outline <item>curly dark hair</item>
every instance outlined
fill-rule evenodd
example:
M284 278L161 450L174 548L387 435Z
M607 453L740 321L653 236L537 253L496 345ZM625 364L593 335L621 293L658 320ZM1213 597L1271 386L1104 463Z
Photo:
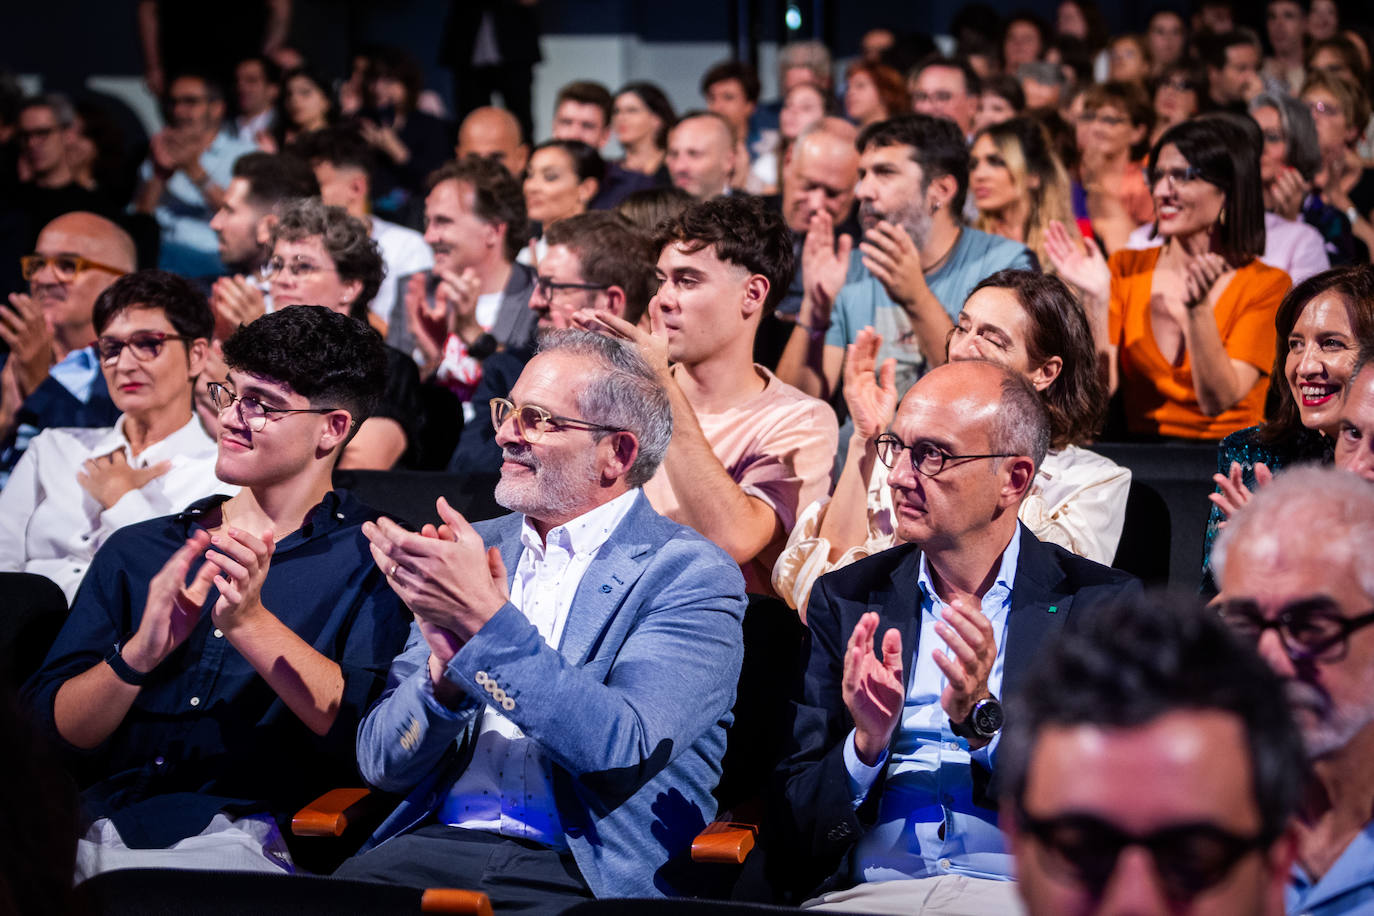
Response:
M298 241L313 237L320 238L342 281L358 280L362 282L362 290L349 305L349 313L354 318L366 320L369 304L376 295L385 276L385 265L379 248L362 221L350 215L343 208L325 205L315 197L290 202L283 207L273 228L271 242L274 247L279 240Z
M379 334L366 324L320 305L290 306L268 314L236 330L223 344L223 355L228 368L284 383L310 401L312 406L342 408L350 413L355 430L375 409L386 378L386 348Z
M1050 448L1061 449L1068 445L1082 445L1091 441L1101 427L1108 405L1105 384L1098 370L1097 355L1086 313L1077 299L1059 278L1030 270L1005 269L993 273L975 286L969 297L985 288L1007 289L1015 294L1027 317L1028 333L1024 344L1032 366L1037 368L1054 356L1060 357L1063 366L1053 382L1040 394L1050 418Z
M770 314L790 286L795 270L795 256L790 232L780 213L767 209L759 198L752 196L727 196L698 202L659 226L655 234L652 249L656 256L669 244L680 244L688 251L694 253L711 246L719 260L741 266L752 273L764 276L771 284L764 305L764 314Z
M506 228L505 253L508 260L513 260L530 239L530 228L525 206L522 183L502 165L488 158L471 155L461 160L447 162L428 177L427 193L445 181L457 181L470 186L473 191L473 214L491 224L504 224Z
M203 293L189 281L179 275L162 270L148 269L124 275L104 290L98 297L93 307L93 325L98 335L121 313L130 309L160 309L180 336L192 339L211 337L214 326L214 316Z
M761 90L760 80L754 67L744 61L726 60L711 66L702 77L699 86L700 93L705 96L712 85L731 80L739 82L748 101L757 104Z

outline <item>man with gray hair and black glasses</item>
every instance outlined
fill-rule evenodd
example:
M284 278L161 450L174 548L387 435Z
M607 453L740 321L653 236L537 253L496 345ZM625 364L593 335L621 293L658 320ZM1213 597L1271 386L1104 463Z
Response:
M1037 540L1016 518L1048 447L1049 425L1043 402L1025 378L999 365L977 360L949 363L923 376L903 399L889 433L878 438L878 458L890 467L899 546L819 578L811 596L807 620L811 646L802 697L796 705L793 752L782 766L788 817L775 834L796 841L788 883L799 897L824 892L805 906L842 911L1000 913L1017 911L1010 856L1000 832L988 778L995 773L1003 701L1021 690L1030 661L1061 631L1091 613L1093 605L1139 591L1138 580Z
M1220 590L1215 603L1226 622L1249 639L1287 684L1289 703L1301 729L1311 769L1297 818L1298 856L1287 887L1287 912L1329 916L1370 912L1374 905L1374 772L1369 762L1374 751L1374 569L1368 557L1374 539L1374 485L1343 469L1300 467L1285 472L1263 487L1229 521L1213 551L1212 564Z
M505 456L495 497L513 513L473 527L441 498L437 505L441 524L410 533L385 518L365 529L375 562L416 617L409 643L390 668L389 687L358 732L358 756L363 777L380 789L409 795L372 838L367 852L344 864L337 876L420 887L453 886L484 891L498 908L560 909L581 898L680 894L668 860L686 853L697 830L715 814L714 797L742 656L743 578L735 561L700 535L657 514L640 490L667 452L674 417L666 390L632 344L578 329L549 331L507 398L491 399L491 418Z

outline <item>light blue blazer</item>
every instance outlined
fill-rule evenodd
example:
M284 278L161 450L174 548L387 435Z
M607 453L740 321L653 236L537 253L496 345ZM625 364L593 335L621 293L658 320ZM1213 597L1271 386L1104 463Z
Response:
M491 704L538 744L551 763L555 800L568 845L585 880L597 897L674 895L680 886L673 876L697 832L715 817L715 797L743 652L744 583L738 567L725 552L696 533L655 513L642 493L580 580L558 649L551 648L517 608L508 603L452 658L445 675L468 694L456 710L435 701L428 673L429 649L414 624L405 650L391 665L386 690L359 727L357 750L362 775L378 789L409 794L366 844L369 849L424 822L439 806L471 758L483 710ZM522 515L514 514L475 526L487 545L497 545L512 576L520 560Z

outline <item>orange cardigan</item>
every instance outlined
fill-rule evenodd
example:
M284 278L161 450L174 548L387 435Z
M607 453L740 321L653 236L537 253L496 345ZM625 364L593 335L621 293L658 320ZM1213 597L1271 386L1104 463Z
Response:
M1262 422L1267 379L1275 357L1276 336L1274 321L1278 306L1292 284L1288 274L1255 260L1236 271L1217 303L1215 313L1223 345L1231 358L1253 364L1262 373L1252 389L1234 406L1214 417L1201 412L1192 381L1191 354L1186 352L1181 366L1173 366L1155 344L1150 318L1150 300L1154 270L1162 249L1120 250L1110 257L1111 287L1109 338L1118 348L1119 377L1128 428L1134 433L1216 441L1235 431Z

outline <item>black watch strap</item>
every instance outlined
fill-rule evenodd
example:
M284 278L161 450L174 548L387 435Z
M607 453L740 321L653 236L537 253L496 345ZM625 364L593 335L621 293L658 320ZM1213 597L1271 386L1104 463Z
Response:
M114 672L117 677L122 681L133 686L142 686L147 680L150 673L142 673L131 667L121 656L122 645L117 643L104 660Z
M966 719L960 722L951 721L950 728L954 734L967 740L990 739L996 735L1003 725L1003 711L1000 702L994 697L985 697L975 703Z

